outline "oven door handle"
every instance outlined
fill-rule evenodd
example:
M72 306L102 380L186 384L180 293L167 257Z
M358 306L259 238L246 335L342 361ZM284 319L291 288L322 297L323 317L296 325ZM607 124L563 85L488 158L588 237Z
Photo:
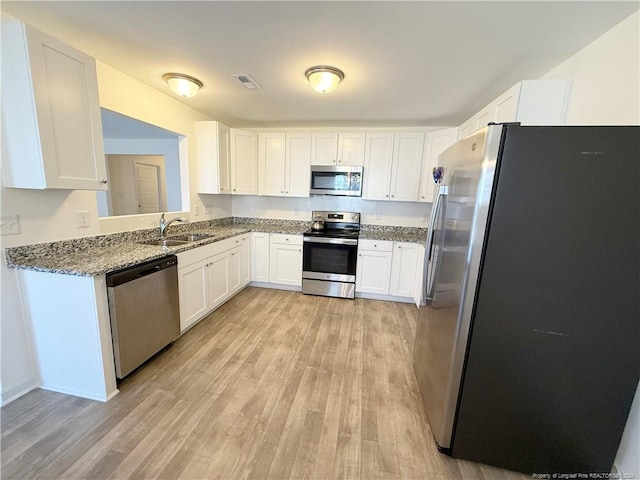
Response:
M304 242L315 243L329 244L344 245L353 245L357 246L358 242L357 239L343 239L339 238L315 237L306 237L306 236L302 238Z

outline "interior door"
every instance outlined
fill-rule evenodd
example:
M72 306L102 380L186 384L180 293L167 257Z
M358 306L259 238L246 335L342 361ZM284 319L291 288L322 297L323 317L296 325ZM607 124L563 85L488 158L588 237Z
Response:
M159 184L160 172L158 166L143 163L135 161L134 166L135 183L138 205L138 213L155 213L160 211Z

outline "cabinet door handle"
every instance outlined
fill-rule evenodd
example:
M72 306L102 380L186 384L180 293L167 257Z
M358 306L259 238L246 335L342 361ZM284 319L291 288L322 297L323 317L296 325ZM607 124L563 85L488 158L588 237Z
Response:
M235 192L236 190L234 187L233 191Z
M377 248L377 244L374 244L374 248Z
M298 252L301 252L303 250L299 249L298 248Z
M102 179L101 181L100 179L100 184L107 184L107 180L106 179Z
M387 198L389 198L389 195L387 194L384 196Z
M394 195L391 195L392 198L394 198Z
M286 195L287 194L290 192L286 191Z
M281 191L281 194L285 192Z

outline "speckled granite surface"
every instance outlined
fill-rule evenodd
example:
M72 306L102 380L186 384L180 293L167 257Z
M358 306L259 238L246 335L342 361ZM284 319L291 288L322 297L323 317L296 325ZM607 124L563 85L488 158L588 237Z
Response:
M4 249L7 266L14 268L83 276L95 276L115 271L148 261L184 251L252 231L294 234L300 234L310 227L311 222L285 221L266 219L240 218L225 218L216 220L172 225L166 231L167 238L187 233L199 233L211 235L210 238L177 246L167 247L141 244L138 242L159 239L159 229L155 228L53 242L15 247Z
M411 227L402 227L378 225L370 225L362 224L359 238L366 239L379 240L398 241L423 244L426 240L427 232L427 228Z
M172 224L167 230L167 238L187 233L201 233L211 235L210 238L178 246L166 247L140 244L140 242L159 238L159 232L156 228L74 239L70 240L15 247L4 249L7 266L14 268L83 276L96 276L115 271L171 254L177 253L252 231L271 233L300 234L310 228L311 222L236 217L181 224ZM416 228L362 225L361 238L422 243L426 237L426 229Z

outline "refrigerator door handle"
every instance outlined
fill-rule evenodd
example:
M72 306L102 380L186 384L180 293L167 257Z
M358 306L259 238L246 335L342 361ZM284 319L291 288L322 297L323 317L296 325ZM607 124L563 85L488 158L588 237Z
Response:
M430 279L429 275L432 271L435 275L437 271L437 265L432 269L430 269L431 261L433 250L433 246L435 235L436 217L440 212L444 198L448 195L448 186L442 184L439 188L433 208L429 226L427 242L427 250L425 253L425 264L424 285L425 291L424 298L426 302L431 302L435 299L432 294L433 287L435 284L435 279Z

